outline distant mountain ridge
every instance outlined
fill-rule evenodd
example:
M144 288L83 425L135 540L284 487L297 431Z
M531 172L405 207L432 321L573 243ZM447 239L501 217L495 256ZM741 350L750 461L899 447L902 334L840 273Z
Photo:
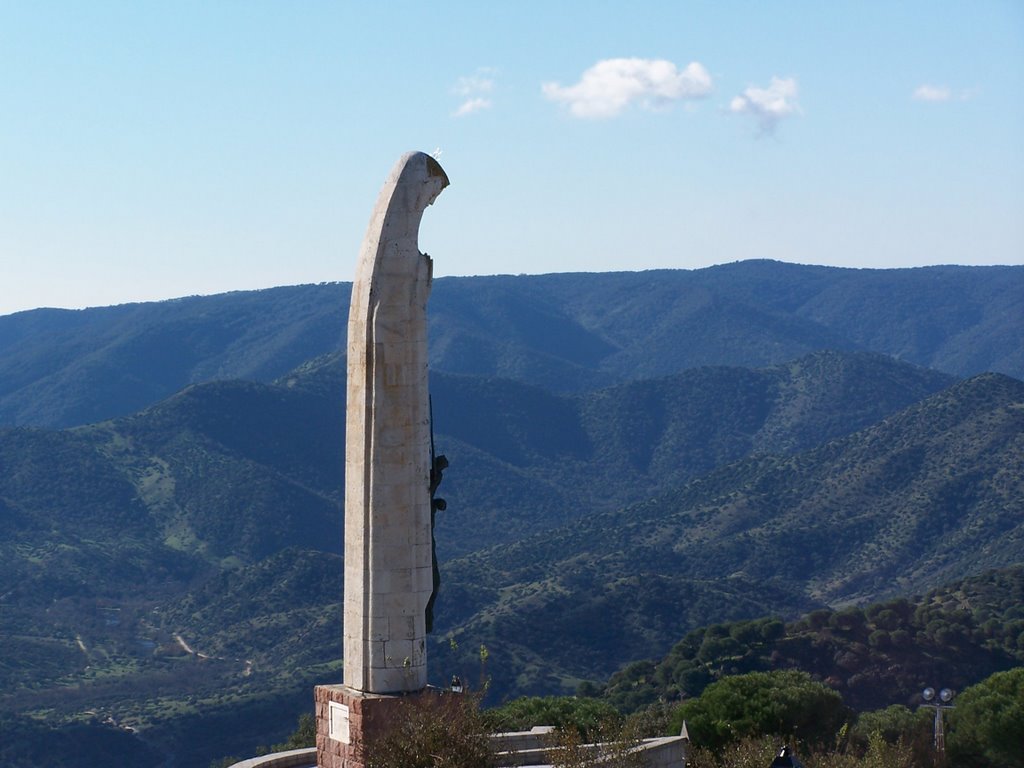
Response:
M759 367L781 363L821 349L874 351L961 377L991 371L1024 378L1024 267L930 267L913 269L863 270L807 266L768 261L748 261L700 269L436 279L429 309L432 369L439 372L511 379L562 392L588 390L708 365ZM343 349L349 284L320 284L75 311L39 309L0 317L0 424L67 427L127 415L167 397L190 383L237 378L270 382L310 359Z

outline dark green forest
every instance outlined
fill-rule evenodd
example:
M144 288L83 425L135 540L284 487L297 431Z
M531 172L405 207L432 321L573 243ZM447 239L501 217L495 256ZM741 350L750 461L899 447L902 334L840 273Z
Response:
M441 490L449 507L437 520L442 582L430 655L431 678L441 684L455 673L487 693L488 706L526 696L585 694L624 714L697 699L708 686L737 675L798 670L831 689L856 712L910 704L925 682L965 688L1022 663L1024 622L1020 564L1024 562L1024 268L942 268L854 271L747 261L701 271L438 279L431 302L431 385L437 446L452 462ZM0 318L0 437L0 709L6 765L34 765L42 743L69 744L70 765L153 765L198 765L284 740L311 700L312 685L340 679L344 390L343 328L347 286L323 284L73 312L38 310Z

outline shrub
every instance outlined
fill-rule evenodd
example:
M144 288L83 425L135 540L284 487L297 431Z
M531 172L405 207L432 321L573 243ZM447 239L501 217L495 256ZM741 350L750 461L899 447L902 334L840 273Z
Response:
M708 686L698 699L686 702L678 708L672 727L678 729L685 718L692 742L717 750L744 737L776 734L787 738L796 735L812 743L830 742L848 714L838 693L800 671L786 670L769 672L755 672L725 678Z
M585 738L577 728L569 726L556 731L551 741L548 755L553 768L641 768L645 765L643 756L637 749L641 741L629 725L624 726L619 719L610 719L603 722Z
M487 731L479 707L479 698L474 695L446 695L438 698L422 697L412 698L407 701L396 727L366 745L367 768L489 768L493 763L493 755Z
M482 712L483 722L489 731L513 731L526 730L539 725L550 725L560 729L573 728L586 740L608 721L621 724L622 717L608 702L599 699L564 696L543 697L524 697Z

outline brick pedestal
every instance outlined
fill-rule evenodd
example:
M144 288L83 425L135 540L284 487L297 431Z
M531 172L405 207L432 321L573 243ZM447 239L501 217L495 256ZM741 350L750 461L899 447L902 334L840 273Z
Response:
M367 744L390 729L395 722L400 722L402 708L427 697L436 698L438 691L429 688L419 692L402 695L381 695L364 693L342 685L322 685L315 688L317 768L365 768L366 762L365 750Z

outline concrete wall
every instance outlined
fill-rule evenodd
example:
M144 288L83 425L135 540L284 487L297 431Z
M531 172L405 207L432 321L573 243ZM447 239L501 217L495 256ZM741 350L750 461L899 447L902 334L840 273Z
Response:
M316 768L316 747L286 751L249 759L234 764L229 768Z

